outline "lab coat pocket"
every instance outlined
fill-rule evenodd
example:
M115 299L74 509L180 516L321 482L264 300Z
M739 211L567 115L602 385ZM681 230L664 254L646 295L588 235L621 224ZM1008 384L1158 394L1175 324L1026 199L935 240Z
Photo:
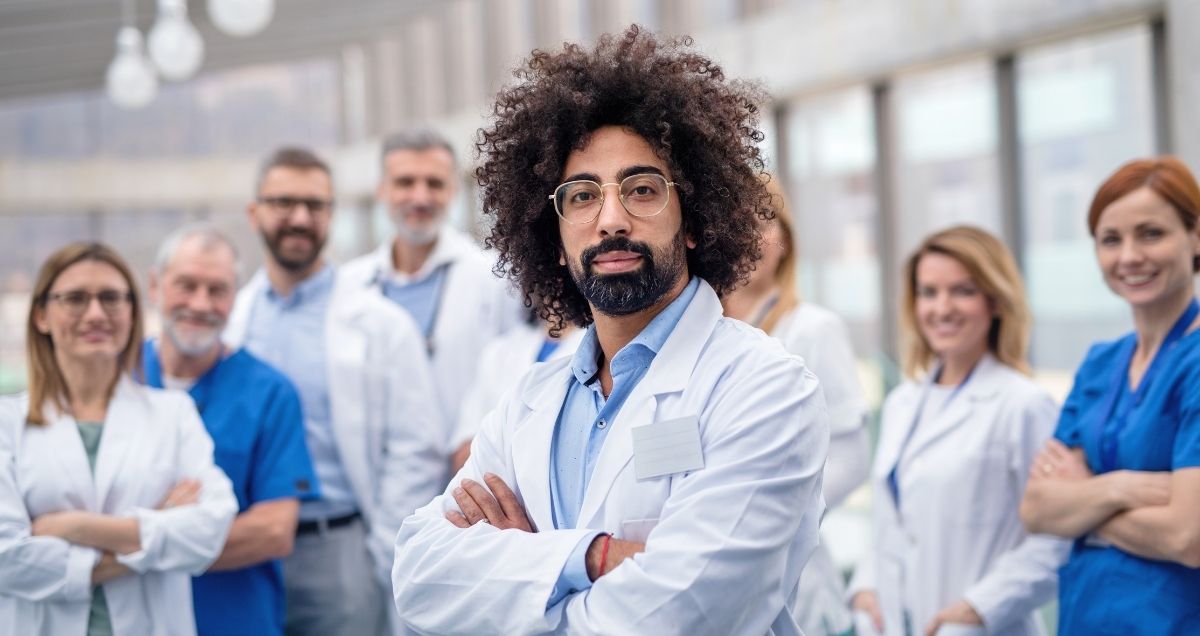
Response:
M620 535L618 538L624 540L645 543L651 531L659 522L658 518L641 519L622 521L620 525Z

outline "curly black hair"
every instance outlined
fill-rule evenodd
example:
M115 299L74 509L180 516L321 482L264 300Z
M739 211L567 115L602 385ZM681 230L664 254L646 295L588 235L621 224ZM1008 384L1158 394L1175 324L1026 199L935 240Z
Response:
M761 257L759 219L771 219L770 197L761 178L765 167L757 144L764 138L757 125L765 92L755 83L727 79L716 63L692 50L690 37L662 42L648 31L633 24L621 36L603 35L591 51L567 43L559 52L534 51L523 66L513 71L517 81L499 92L493 110L493 125L479 132L475 148L484 161L475 173L482 192L483 213L492 217L492 228L485 244L498 252L497 274L511 278L521 287L527 307L540 303L539 316L560 328L567 320L583 326L593 321L590 306L559 259L562 248L558 218L548 197L559 184L568 155L586 144L591 132L610 125L623 126L642 136L669 167L680 199L684 232L698 244L686 254L689 272L706 280L721 295L745 281L753 263Z

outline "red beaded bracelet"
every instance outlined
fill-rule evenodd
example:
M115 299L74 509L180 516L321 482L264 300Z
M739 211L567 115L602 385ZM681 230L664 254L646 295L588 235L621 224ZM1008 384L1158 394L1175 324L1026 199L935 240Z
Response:
M601 549L601 553L598 578L604 575L607 557L612 537L612 534L605 534L604 543Z

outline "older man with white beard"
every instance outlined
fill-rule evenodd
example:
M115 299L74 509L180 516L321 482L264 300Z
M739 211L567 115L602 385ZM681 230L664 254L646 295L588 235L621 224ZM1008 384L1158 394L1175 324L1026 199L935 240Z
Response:
M180 229L164 240L149 279L150 299L161 314L163 337L147 342L144 358L145 381L152 386L185 390L191 395L215 444L215 460L232 481L240 509L221 555L206 574L193 580L194 607L199 635L283 634L285 613L281 559L291 553L299 514L299 500L316 497L317 484L304 436L304 424L298 392L286 377L243 349L229 349L219 340L236 298L238 264L236 250L228 238L209 226L197 225ZM196 484L182 484L180 490L195 490Z

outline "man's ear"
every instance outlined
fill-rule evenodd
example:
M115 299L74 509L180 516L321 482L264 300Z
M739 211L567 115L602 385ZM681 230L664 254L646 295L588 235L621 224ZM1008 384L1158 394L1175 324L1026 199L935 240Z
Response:
M155 268L151 268L148 273L147 278L147 298L150 304L154 305L158 304L158 299L160 279Z

